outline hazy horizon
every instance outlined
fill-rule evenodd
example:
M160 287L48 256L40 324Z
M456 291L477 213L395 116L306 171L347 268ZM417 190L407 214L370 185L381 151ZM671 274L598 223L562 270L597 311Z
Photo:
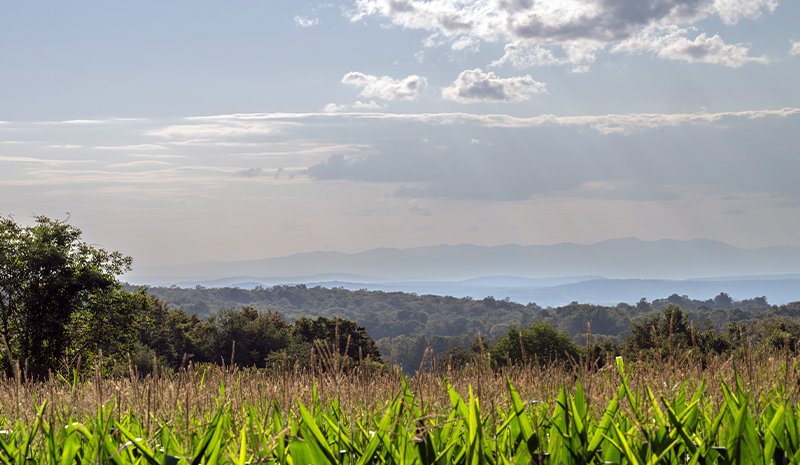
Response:
M468 0L344 0L329 2L165 2L110 3L93 0L77 4L48 1L7 5L0 21L0 214L28 224L33 213L71 221L89 242L134 257L134 268L214 261L231 262L317 251L361 252L383 247L404 249L442 244L505 245L594 244L605 240L634 237L644 241L707 239L746 249L779 246L800 247L800 156L800 31L800 3L774 0L656 0L645 4L630 0L541 0L537 2Z
M330 253L352 255L382 249L397 250L420 249L443 247L455 247L468 246L492 248L498 248L510 246L515 247L544 247L564 245L588 246L608 242L632 240L650 243L666 241L684 242L701 241L717 242L744 250L748 250L781 247L800 247L800 246L773 245L749 247L740 247L721 241L700 237L682 240L667 237L653 240L643 240L633 236L613 237L594 242L573 242L565 241L539 244L533 243L526 244L518 243L506 243L491 245L482 245L464 242L460 243L435 243L418 245L410 247L393 247L387 246L359 249L350 251L311 249L298 251L281 255L275 255L254 257L237 260L193 260L185 262L174 263L149 266L191 265L201 263L231 263L263 260L277 258L286 258L292 256L318 253Z

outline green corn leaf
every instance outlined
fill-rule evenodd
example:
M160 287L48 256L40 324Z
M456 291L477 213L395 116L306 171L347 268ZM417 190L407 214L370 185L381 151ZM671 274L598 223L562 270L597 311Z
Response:
M445 380L447 387L450 400L457 413L459 417L466 418L468 414L467 408L463 400L458 393L452 386L449 382Z
M733 427L729 432L729 436L727 446L732 463L741 463L748 458L748 448L746 443L745 434L747 408L743 405L741 409L736 410L734 417L734 423ZM728 408L730 409L733 407L729 401Z
M784 425L785 421L784 407L782 404L774 413L765 433L764 456L764 460L770 460L773 456L777 447L779 447L783 450L787 449L785 445Z
M512 414L507 421L513 421L519 430L526 445L528 453L532 456L536 453L539 446L539 441L530 420L525 411L525 406L520 397L517 391L511 383L510 378L506 376L509 393L512 403Z
M366 465L371 463L373 455L374 455L381 443L381 435L375 434L371 436L369 441L357 463L357 465ZM393 410L389 409L385 414L378 425L378 432L390 431L395 420ZM395 402L398 400L395 397Z
M141 438L138 438L132 434L129 430L117 422L117 427L122 435L130 442L130 445L137 449L141 455L145 458L150 465L161 465L155 457L154 453L147 445L145 440Z
M573 400L576 414L581 418L587 418L588 410L588 406L584 396L584 394L580 380L578 380L576 384L576 390Z
M247 437L246 433L247 433L246 429L243 427L240 432L240 442L239 455L236 461L236 465L245 465L246 459L247 447L247 443L246 441Z
M18 454L16 448L7 443L0 437L0 460L3 464L7 465L11 465L14 457L17 457Z
M647 465L654 465L664 463L664 458L667 454L671 453L673 448L680 443L680 439L676 439L665 448L660 454L656 455L652 455L648 461L647 460Z
M667 414L670 420L670 424L675 432L678 434L683 441L684 447L694 456L697 452L699 448L695 444L694 438L690 437L688 431L684 428L685 418L690 412L684 410L683 415L678 416L673 408L667 400L662 398L662 401L667 409Z
M329 428L336 434L337 443L339 444L339 450L347 450L355 454L360 456L361 454L360 448L356 442L352 441L346 431L344 431L334 418L328 415L322 415Z
M785 417L784 422L785 430L784 428L786 445L785 444L784 450L800 450L800 437L798 437L798 430L794 410L791 406L787 406L784 411Z
M324 462L316 462L317 458L311 452L305 441L299 438L293 438L288 445L288 452L294 465L315 465L318 463L326 463Z
M619 408L618 402L618 398L615 396L607 408L605 410L601 422L595 430L588 448L589 451L595 451L600 445L608 431Z
M193 452L193 457L191 465L199 465L208 448L215 439L220 440L221 431L221 426L224 409L220 407L208 427L201 441Z
M616 424L613 424L613 429L618 442L618 444L613 441L612 439L608 438L609 441L623 453L624 458L628 460L632 465L640 465L640 461L638 456L634 453L629 442Z
M33 438L38 431L40 427L42 421L41 417L48 403L46 400L42 405L37 411L36 418L34 424L32 428L25 439L22 448L21 460L26 460L29 455L30 451L30 446L33 440Z
M69 465L73 464L80 448L80 442L77 436L70 432L63 441L61 451L58 462L59 465Z
M204 463L206 465L217 465L219 458L221 454L222 450L223 441L221 436L222 428L216 428L213 438L211 442L211 451Z
M304 435L308 448L317 459L323 459L330 463L337 463L337 457L331 449L325 436L319 428L316 421L298 398L298 403L300 410L302 422L301 428L311 435ZM322 462L314 462L317 463L324 463Z

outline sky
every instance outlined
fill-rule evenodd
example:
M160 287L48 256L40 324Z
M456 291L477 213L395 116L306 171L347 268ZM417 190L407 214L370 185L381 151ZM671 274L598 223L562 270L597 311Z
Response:
M28 225L34 214L69 220L88 242L132 256L136 265L162 265L211 260L247 260L320 250L355 252L381 247L403 248L441 244L540 245L568 242L587 244L613 238L636 237L643 240L708 238L747 248L800 244L800 2L781 0L361 0L318 3L277 0L86 2L4 2L0 16L0 213Z

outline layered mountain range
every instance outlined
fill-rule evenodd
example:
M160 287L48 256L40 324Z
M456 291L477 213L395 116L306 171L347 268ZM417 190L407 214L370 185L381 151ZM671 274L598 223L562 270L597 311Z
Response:
M443 245L403 249L381 248L351 254L321 251L255 260L230 262L201 262L182 265L137 268L123 278L135 284L221 287L234 286L246 288L287 284L301 284L389 291L398 291L480 298L490 295L524 303L535 302L541 305L562 305L571 301L598 303L632 302L642 298L661 298L674 293L705 299L724 291L739 300L764 295L773 303L781 303L800 299L800 248L787 246L746 249L707 239L643 241L632 237L584 245L568 243L540 246L507 245L491 247L468 245Z

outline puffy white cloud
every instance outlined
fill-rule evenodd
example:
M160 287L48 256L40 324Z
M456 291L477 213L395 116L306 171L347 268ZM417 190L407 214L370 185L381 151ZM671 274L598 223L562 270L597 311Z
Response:
M390 101L399 100L415 100L419 95L421 89L425 87L426 83L426 78L415 75L411 75L401 80L395 80L388 76L383 76L379 77L358 72L350 72L344 76L341 82L345 84L354 86L362 89L358 95L367 98L377 98Z
M505 53L501 58L491 63L489 67L497 67L502 65L508 63L517 68L526 68L534 66L540 66L560 64L560 59L556 58L552 51L534 42L522 42L518 41L505 45L504 49Z
M761 16L763 8L773 13L778 5L778 0L714 0L713 7L726 24L736 24L741 18L755 19Z
M703 63L720 64L730 67L737 68L749 62L756 62L764 64L770 62L767 57L753 57L748 55L750 47L743 44L726 44L717 34L709 38L706 33L699 34L693 41L686 37L690 30L673 26L666 28L650 28L623 42L614 47L614 51L634 53L651 52L661 58L696 63Z
M789 53L791 56L795 56L800 54L800 41L791 41L792 45L791 49L790 49Z
M461 103L492 102L520 102L530 98L530 94L537 93L546 93L545 84L532 79L530 75L507 78L500 78L492 72L486 73L479 69L466 70L461 73L451 86L444 88L442 92L442 98Z
M588 64L596 60L595 52L603 48L604 44L593 41L577 41L561 44L564 56L556 56L550 48L546 48L534 41L516 41L505 46L503 56L489 65L491 67L498 67L508 63L517 68L528 68L534 66L561 65L568 64L575 65L574 72L583 72L588 69Z
M580 72L594 59L594 52L608 45L614 46L638 36L648 29L673 27L684 28L698 21L716 15L727 24L734 24L743 18L754 19L766 12L775 12L777 0L489 0L354 0L355 8L348 13L354 22L373 15L387 18L395 25L403 28L430 31L431 35L425 42L426 46L440 45L436 38L442 37L451 42L454 49L477 45L479 41L508 41L505 55L492 65L499 66L507 62L518 67L524 67L570 63ZM748 47L741 45L727 45L717 36L697 38L693 43L684 38L672 44L674 48L656 56L692 62L718 63L730 66L748 61L766 62L762 57L747 57ZM567 57L557 57L550 48L560 45L564 47ZM611 51L622 51L618 46Z
M319 24L319 18L307 18L300 16L295 16L294 19L296 25L302 27L310 27L315 26Z

